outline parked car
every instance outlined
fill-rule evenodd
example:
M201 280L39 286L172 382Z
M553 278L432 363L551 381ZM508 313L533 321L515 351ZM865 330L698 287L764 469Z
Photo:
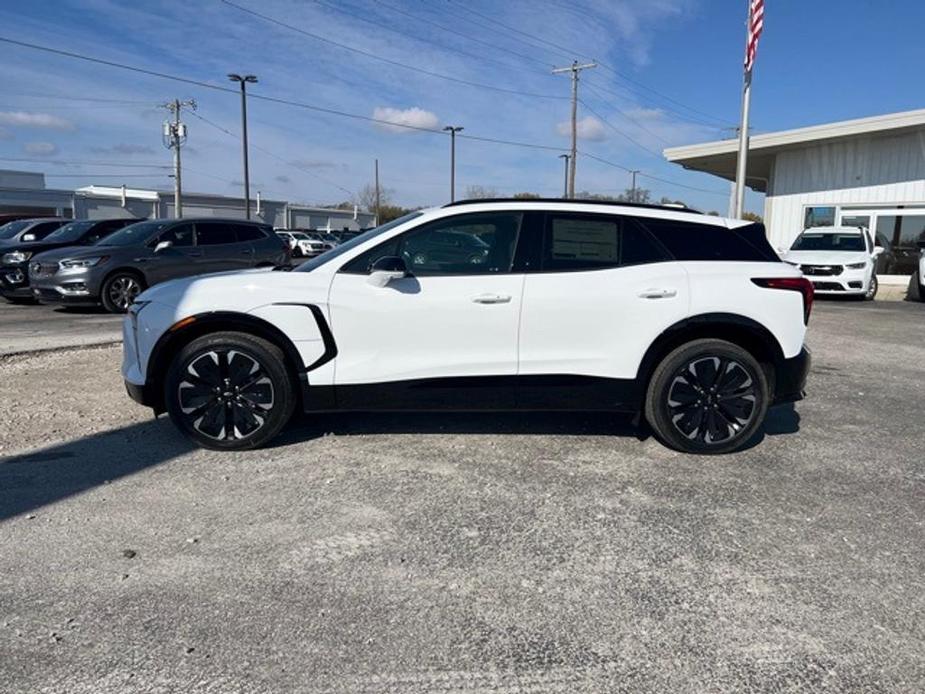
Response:
M12 221L16 221L26 219L36 219L44 217L53 219L54 215L38 215L26 213L4 213L0 215L0 226L4 225Z
M878 282L875 269L876 258L885 250L880 246L874 246L867 229L855 227L820 227L808 228L802 232L783 256L783 260L800 268L805 276L811 280L817 293L860 297L871 301L878 291Z
M329 249L327 245L319 239L312 236L305 232L300 231L290 230L288 234L294 239L296 244L294 254L297 257L303 257L312 258L324 252Z
M79 304L101 304L112 313L125 312L138 294L148 287L167 280L199 274L288 264L289 250L268 225L243 220L187 219L176 220L151 220L129 225L89 247L66 247L35 255L29 264L29 279L35 297L44 303Z
M318 232L317 235L322 241L330 245L331 248L333 248L340 244L340 239L334 234L330 232Z
M71 220L59 217L53 218L34 218L22 219L9 222L0 227L0 249L21 243L42 240L53 231Z
M289 272L229 274L178 281L151 288L139 296L125 322L123 373L130 396L158 412L166 411L181 430L200 446L225 450L251 449L274 438L299 405L306 411L398 409L597 410L631 412L645 418L661 441L681 451L716 454L739 449L756 437L769 405L801 399L810 358L803 344L813 297L812 284L796 269L780 261L767 242L763 225L658 207L554 200L465 201L412 213L363 234ZM416 264L414 251L439 235L469 236L472 241ZM479 262L472 262L473 249L488 249Z
M56 229L39 241L32 241L4 247L0 259L0 293L4 298L13 303L34 302L32 289L29 284L28 262L35 255L52 249L70 246L87 246L92 245L114 232L139 220L131 218L71 221Z
M286 230L278 229L274 229L274 233L282 240L284 241L289 248L291 253L298 256L298 245L294 236Z
M919 250L919 256L916 270L911 274L908 292L908 298L917 301L925 301L925 235L917 240L917 246Z

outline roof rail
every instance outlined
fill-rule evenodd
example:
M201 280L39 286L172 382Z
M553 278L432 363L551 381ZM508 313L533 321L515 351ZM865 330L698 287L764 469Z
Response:
M461 200L445 204L443 208L488 203L564 203L598 205L614 206L647 209L668 210L703 215L702 211L676 203L658 204L614 201L610 200L577 199L555 198L485 198L483 199L471 199Z

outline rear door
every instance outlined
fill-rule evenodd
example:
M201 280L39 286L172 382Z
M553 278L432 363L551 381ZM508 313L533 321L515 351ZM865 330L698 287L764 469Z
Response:
M250 266L273 264L280 263L284 255L284 242L273 232L272 227L254 224L237 224L236 231L239 243L245 243L249 246L251 253L249 261Z
M203 255L202 272L207 273L246 269L252 267L253 249L250 241L240 241L238 235L238 224L219 221L211 222L207 221L195 223L197 244Z
M684 268L633 218L604 214L548 212L537 245L540 256L538 266L526 275L519 342L520 405L551 406L547 399L555 395L549 385L575 388L576 407L589 408L618 406L620 392L599 379L633 379L646 349L664 329L688 314L688 280ZM583 397L582 386L590 386Z

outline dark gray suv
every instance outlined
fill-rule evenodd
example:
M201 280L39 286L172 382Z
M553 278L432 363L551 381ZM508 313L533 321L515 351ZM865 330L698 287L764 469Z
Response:
M170 279L214 272L286 265L289 261L289 249L274 233L270 225L249 221L208 218L204 219L152 220L129 225L89 247L65 247L33 256L29 265L29 279L35 298L44 303L81 304L101 304L112 313L125 312L136 296L147 287Z

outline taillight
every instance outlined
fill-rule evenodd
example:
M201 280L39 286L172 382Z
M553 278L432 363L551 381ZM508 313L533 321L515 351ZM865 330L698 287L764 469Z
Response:
M811 312L814 296L814 288L812 283L804 277L786 277L782 278L753 278L752 282L760 287L772 289L778 289L796 291L800 292L803 298L804 316L804 324L808 324L809 317Z

